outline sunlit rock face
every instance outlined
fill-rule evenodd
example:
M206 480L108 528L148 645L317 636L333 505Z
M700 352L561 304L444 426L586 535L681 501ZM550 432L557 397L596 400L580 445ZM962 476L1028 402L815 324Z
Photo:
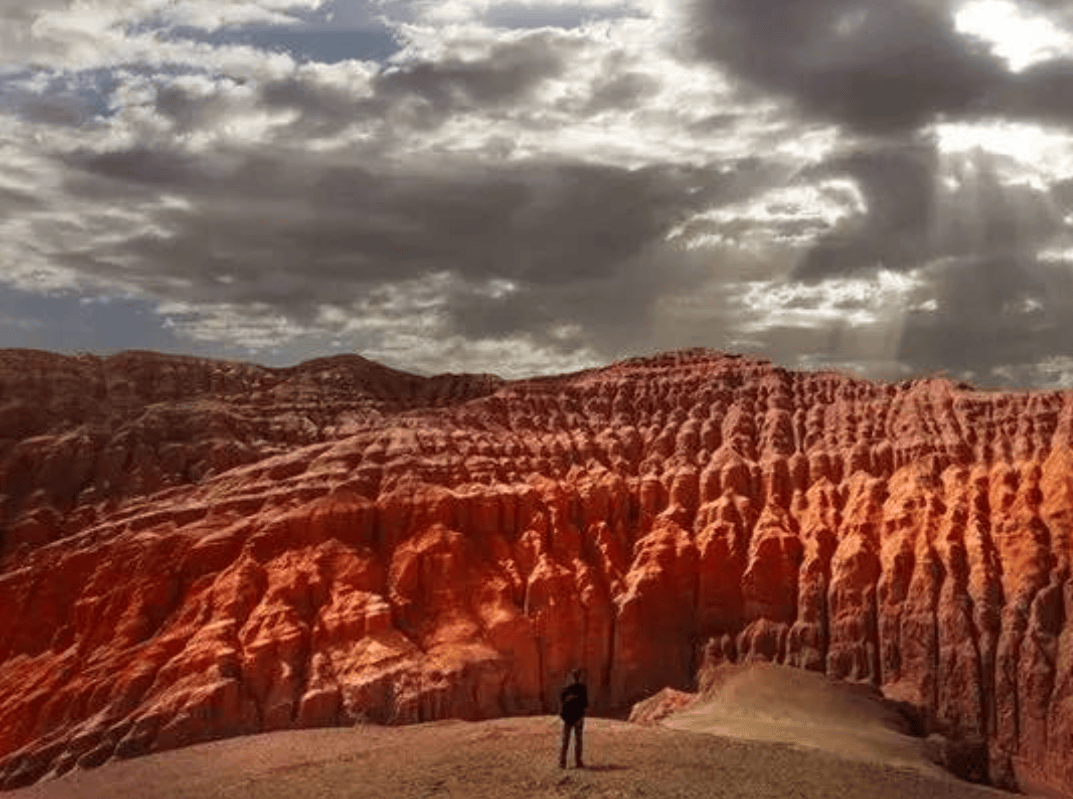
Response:
M992 781L1046 781L1073 792L1073 583L1069 578L1073 516L1073 393L982 393L941 380L882 386L833 374L800 374L704 350L638 359L564 377L505 382L488 376L412 377L351 356L281 370L144 354L72 358L25 352L0 352L0 486L3 533L0 590L0 780L9 788L64 770L224 736L294 727L548 712L570 667L584 667L596 711L618 710L667 686L688 691L703 665L768 660L874 683L889 697L916 706L927 730L988 740Z

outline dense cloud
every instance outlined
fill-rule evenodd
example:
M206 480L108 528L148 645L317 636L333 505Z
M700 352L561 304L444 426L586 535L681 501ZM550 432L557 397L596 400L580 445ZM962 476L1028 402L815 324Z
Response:
M935 244L928 238L936 212L937 152L926 144L912 143L847 153L832 159L814 169L816 173L842 176L851 179L863 194L867 211L863 219L855 219L822 236L803 258L795 271L796 278L810 280L848 273L882 264L889 268L913 268L919 264L927 249Z
M932 143L913 143L890 148L876 148L848 154L825 163L818 171L847 176L861 188L868 210L862 219L857 219L821 237L800 261L794 276L808 281L881 265L897 270L915 270L942 259L998 256L1035 259L1037 249L1065 228L1056 195L1032 185L1003 185L998 160L980 151L957 158L943 157Z
M556 161L490 168L475 162L438 175L419 171L375 171L297 156L239 163L229 171L205 171L197 160L139 150L73 157L72 191L91 199L141 191L147 183L162 191L199 192L204 198L195 209L178 208L156 215L159 230L93 251L93 262L82 267L114 281L130 269L119 256L137 258L140 279L158 288L169 275L183 274L182 300L195 304L216 302L273 307L309 323L325 306L342 306L379 285L449 275L440 296L445 330L473 338L528 334L560 344L559 327L583 324L570 339L575 347L592 330L639 325L662 295L697 280L695 259L659 252L662 233L675 222L716 199L742 192L749 174L663 167L637 169Z
M785 337L787 317L803 322L807 308L815 322L849 281L869 280L875 291L860 303L873 309L883 306L875 276L890 270L907 274L900 313L862 314L859 308L843 307L859 340L884 329L881 357L897 365L890 373L946 372L989 383L1041 379L1031 364L1060 359L1070 348L1069 213L1068 160L1055 172L1027 167L1039 154L1026 147L993 151L996 138L1015 136L1017 122L1050 123L1066 138L1073 62L1057 56L1013 70L987 42L957 30L962 4L939 2L882 3L863 0L818 0L793 3L710 0L691 6L691 57L725 67L748 89L787 101L806 118L830 119L857 138L805 171L812 177L842 177L860 190L863 208L820 234L804 250L785 281L767 283L774 299L766 303L768 346ZM944 128L977 124L991 127L992 137L974 147L950 147L940 135ZM846 348L829 340L817 361L864 364L859 351L847 359ZM847 323L830 320L818 328L843 334ZM818 289L793 288L800 282Z
M939 0L743 0L507 3L461 0L425 3L298 0L56 3L0 7L0 158L0 310L7 296L40 296L39 316L64 297L83 299L85 347L112 347L123 324L150 346L288 360L349 348L405 368L497 371L512 374L580 367L639 352L700 344L769 357L792 367L832 366L886 379L939 370L993 385L1073 380L1073 138L1068 106L1073 20L1061 4ZM0 342L57 346L34 315L0 313ZM128 317L116 297L134 298L139 313ZM110 305L108 336L95 310Z
M940 117L967 119L990 113L1037 119L1069 120L1070 108L1065 98L1073 87L1073 60L1066 58L1042 61L1014 75L1000 57L976 37L958 32L954 14L960 4L945 0L909 0L893 3L882 0L800 0L791 4L778 0L696 0L691 9L691 55L724 65L753 86L790 98L805 112L828 117L857 131L887 134L907 134Z
M981 101L1005 75L1000 62L980 45L955 33L948 3L911 1L893 3L886 0L798 0L790 4L781 0L704 0L696 3L693 45L698 55L725 65L755 86L789 96L809 112L825 115L856 129L872 132L900 132L914 129L938 113L964 114Z

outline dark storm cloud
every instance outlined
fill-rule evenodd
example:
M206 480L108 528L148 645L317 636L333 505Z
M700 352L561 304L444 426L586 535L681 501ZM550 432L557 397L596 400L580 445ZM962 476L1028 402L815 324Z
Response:
M573 321L607 331L644 319L660 297L699 277L695 269L677 271L657 253L667 230L688 214L718 199L747 193L754 165L746 161L740 171L656 167L635 170L558 161L492 168L474 166L441 174L375 172L308 157L292 165L286 156L246 164L213 181L174 158L140 150L86 159L79 191L94 189L103 197L115 191L115 182L152 180L159 191L196 192L195 207L160 212L155 219L169 234L149 234L81 256L79 268L109 280L129 280L131 256L140 264L139 286L188 302L263 303L292 318L308 322L324 305L344 305L381 286L448 272L455 290L448 292L444 321L449 331L475 337L511 333L545 336L552 327ZM497 297L486 289L494 281L510 283L511 290ZM189 284L181 292L167 286L168 278L180 274Z
M974 258L996 253L1034 258L1037 250L1064 227L1057 209L1058 191L1044 191L1024 184L1008 186L1000 177L1001 158L981 152L943 159L934 143L920 140L912 144L859 151L835 158L804 173L815 177L843 176L854 181L865 197L865 214L851 219L824 235L805 253L794 273L795 278L808 281L836 277L881 266L895 270L912 270L943 258ZM941 185L944 178L953 181L956 188L947 190Z
M566 352L584 348L596 353L603 362L637 352L655 352L687 346L712 346L713 342L728 345L742 310L734 304L733 293L712 282L713 270L718 268L727 280L744 270L728 256L715 267L710 252L669 247L656 238L603 273L593 270L578 274L574 279L536 285L513 281L510 291L500 293L472 284L455 291L447 308L447 330L466 338L526 336L545 347Z
M1029 67L1017 75L1011 76L993 100L991 106L996 112L1046 122L1065 124L1073 123L1073 107L1067 99L1073 95L1073 60L1067 58L1047 61Z
M331 136L358 120L381 118L386 112L389 105L377 98L358 100L342 89L318 84L295 77L291 77L266 83L261 89L261 99L266 107L274 109L286 109L298 112L299 116L293 126L293 135Z
M453 295L446 311L446 329L467 338L502 337L524 334L545 345L566 351L587 347L609 358L639 346L650 346L662 298L699 288L710 274L696 258L662 247L653 239L636 251L606 265L603 271L575 264L572 278L536 283L512 280L512 292L499 296L467 286Z
M854 218L821 237L807 253L795 271L796 277L803 280L814 280L874 267L881 262L890 269L917 266L926 255L927 238L934 215L935 185L938 155L934 148L926 143L850 153L834 159L805 173L815 177L847 177L854 181L863 194L866 210L863 218Z
M189 189L203 184L210 180L205 164L185 154L146 147L137 147L133 149L98 153L81 150L65 155L63 161L75 170L67 175L68 188L79 195L88 196L96 194L104 198L117 188L114 184L86 181L87 176L101 177L116 182L120 191L135 190L138 194L147 191L155 194L161 187Z
M877 0L699 0L692 5L692 46L694 55L725 65L752 85L795 99L806 111L834 119L860 131L895 132L914 129L941 112L956 114L971 112L1004 78L1003 64L974 41L956 33L947 3Z
M1014 73L978 39L958 32L954 26L955 4L944 0L794 0L697 0L692 4L689 54L725 66L752 87L791 99L806 113L837 121L857 133L905 134L937 119L972 119L987 115L1064 123L1073 121L1073 109L1066 99L1073 93L1073 58L1053 58Z
M625 53L619 51L602 58L599 72L590 82L583 96L564 99L557 104L560 109L581 116L588 116L606 111L643 108L647 100L658 94L663 87L660 81L651 75L638 70Z
M78 127L89 120L92 108L91 104L83 98L76 97L51 95L28 98L19 105L19 113L27 119L35 123L39 123L72 127Z
M916 373L945 372L969 378L984 385L1016 385L1017 380L1039 381L1035 366L1050 357L1068 356L1073 349L1073 281L1068 264L1049 264L1024 255L1019 258L997 256L960 259L936 265L931 276L932 306L912 312L905 319L896 357Z
M1073 178L1069 178L1053 183L1050 188L1051 194L1059 204L1060 206L1073 209Z

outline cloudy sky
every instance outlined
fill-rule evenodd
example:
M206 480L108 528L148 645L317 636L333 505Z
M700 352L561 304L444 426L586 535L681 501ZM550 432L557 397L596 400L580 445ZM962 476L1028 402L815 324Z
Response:
M1073 386L1073 8L1061 0L335 0L0 0L0 346L95 352L142 348L281 364L348 351L416 372L491 371L507 377L566 370L667 349L702 346L766 357L791 368L834 368L885 380L943 373L987 386Z

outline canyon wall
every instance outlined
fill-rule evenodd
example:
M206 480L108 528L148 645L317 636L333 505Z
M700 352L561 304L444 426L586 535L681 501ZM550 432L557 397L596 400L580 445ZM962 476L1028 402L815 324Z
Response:
M134 353L103 359L0 352L0 784L10 788L73 768L224 736L292 727L548 712L570 667L584 667L597 711L619 710L663 688L690 689L703 666L765 659L872 684L919 714L928 730L988 741L990 778L996 785L1049 784L1073 794L1073 583L1069 578L1073 519L1073 393L984 393L943 380L878 385L830 373L795 373L706 350L631 360L563 377L507 382L488 376L416 377L348 355L283 370Z

